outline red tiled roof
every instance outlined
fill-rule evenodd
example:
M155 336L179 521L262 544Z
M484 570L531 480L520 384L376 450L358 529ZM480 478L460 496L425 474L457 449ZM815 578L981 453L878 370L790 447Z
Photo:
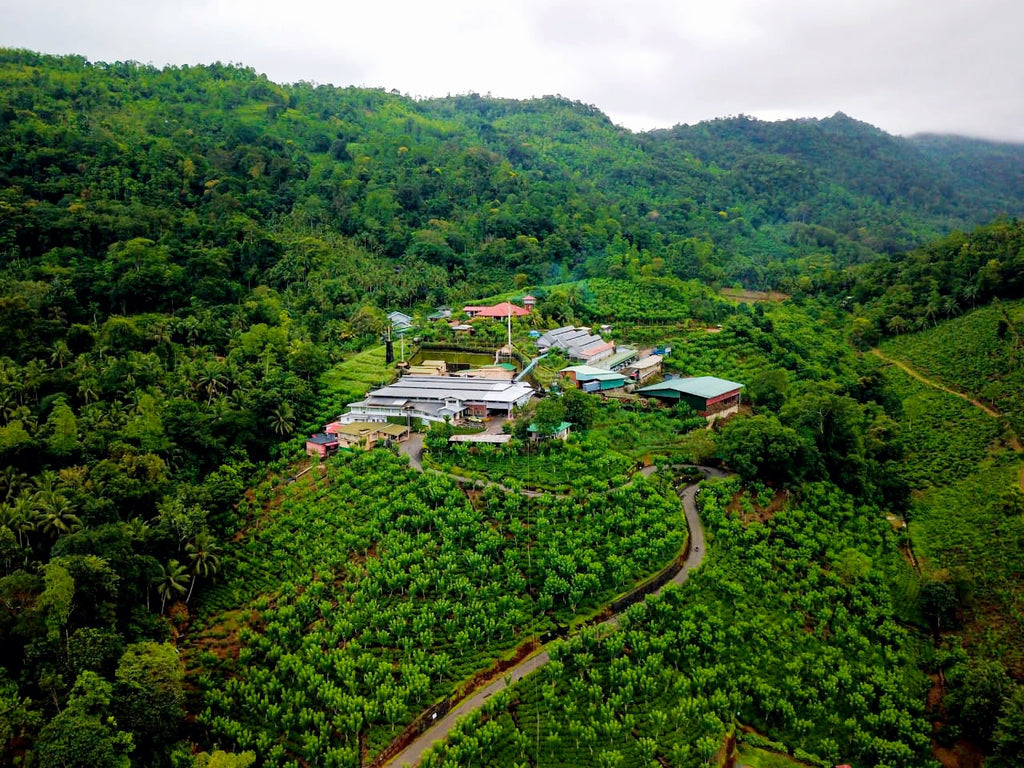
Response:
M529 310L507 302L503 302L493 306L468 306L464 308L465 313L474 312L476 317L503 318L510 316L524 316L529 314Z

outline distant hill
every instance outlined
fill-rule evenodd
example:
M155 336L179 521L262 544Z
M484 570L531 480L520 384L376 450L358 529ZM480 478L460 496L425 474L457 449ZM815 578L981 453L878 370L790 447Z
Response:
M835 269L911 248L938 236L1024 209L1024 147L949 137L897 138L846 116L767 123L740 116L638 135L617 127L595 107L557 97L518 101L469 95L419 101L381 90L274 84L249 68L221 65L157 68L126 62L108 64L9 50L0 52L0 178L6 214L0 222L0 248L30 260L64 247L101 262L109 246L139 236L161 241L172 263L182 265L199 243L227 250L228 281L279 283L287 277L294 233L343 238L359 255L360 267L345 269L356 292L379 303L406 303L479 293L480 281L498 291L520 272L531 282L602 275L628 276L646 266L687 278L763 287L786 287L809 266ZM397 259L422 278L407 292L378 276L392 270ZM210 274L194 277L209 288Z

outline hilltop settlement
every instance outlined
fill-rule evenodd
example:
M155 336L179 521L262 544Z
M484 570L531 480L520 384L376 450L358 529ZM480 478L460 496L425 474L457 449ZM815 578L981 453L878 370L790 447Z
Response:
M455 336L450 344L434 344L424 350L415 336L409 347L415 362L397 361L398 379L368 392L363 399L349 403L346 411L306 441L307 454L323 458L341 449L360 450L407 440L414 428L437 423L471 427L491 421L497 427L515 419L541 397L558 397L565 388L573 388L594 396L644 404L685 405L711 423L739 412L744 384L712 376L692 376L664 370L664 360L672 348L663 346L640 350L606 338L612 327L604 324L596 334L591 327L568 325L546 330L530 329L523 338L513 338L512 318L541 319L533 310L537 300L528 294L519 305L507 300L493 305L466 305L458 317L449 307L441 307L425 319L429 322L444 321ZM394 339L399 337L405 350L405 337L417 331L413 316L394 310L388 314L387 343L389 356L393 354ZM505 323L507 330L505 341L498 349L465 341L483 323ZM572 363L556 369L557 377L545 387L534 373L539 363L550 357ZM480 364L457 362L469 352L487 356L488 361ZM458 441L501 442L492 438L460 435ZM562 439L568 434L570 423L556 430ZM495 434L495 427L480 431Z

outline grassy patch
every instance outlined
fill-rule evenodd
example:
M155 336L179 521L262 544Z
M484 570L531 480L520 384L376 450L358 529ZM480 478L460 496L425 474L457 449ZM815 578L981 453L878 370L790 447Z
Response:
M384 345L368 349L353 355L324 373L320 378L324 414L338 414L349 403L362 397L370 390L388 383L395 378L395 367L385 363L385 348Z
M449 477L411 472L403 458L380 450L331 458L324 477L281 487L272 509L237 542L232 559L224 563L219 584L205 592L187 653L190 668L208 670L198 681L204 694L198 721L222 743L258 752L262 765L319 764L325 754L338 765L354 764L360 739L372 754L383 748L412 717L536 635L590 613L616 595L665 566L682 548L687 531L679 500L669 487L640 478L635 485L597 496L527 498L490 488L470 499Z
M881 345L883 353L907 361L922 373L992 405L1006 416L1017 433L1024 433L1024 302L1018 301L988 305L919 333L902 335L888 340Z
M923 384L895 366L886 369L887 379L902 401L903 409L902 424L906 441L907 453L904 460L906 475L912 486L919 488L945 485L970 476L980 462L993 450L1001 450L998 441L1004 430L999 421L961 398Z
M600 437L572 437L568 442L553 440L538 443L513 441L504 445L455 444L440 452L433 452L430 457L438 466L456 474L467 474L500 483L517 483L527 488L561 492L567 492L576 489L586 492L605 490L624 484L635 467L635 461L613 449L609 441Z
M740 745L738 749L735 764L736 768L807 768L808 764L796 760L789 756L757 748L747 745Z
M910 527L916 553L925 573L951 578L964 596L965 641L987 658L999 658L1011 669L1024 673L1024 563L1020 554L1024 549L1024 515L1005 509L1000 497L1019 481L1019 464L1013 456L1006 456L1001 460L987 462L974 474L946 487L929 490L914 499Z
M598 410L596 421L590 432L592 439L603 440L615 446L615 450L638 462L642 462L647 457L666 457L686 461L692 461L690 448L683 442L686 435L707 425L702 417L690 415L677 416L674 412L666 409L649 410L628 410L610 402Z

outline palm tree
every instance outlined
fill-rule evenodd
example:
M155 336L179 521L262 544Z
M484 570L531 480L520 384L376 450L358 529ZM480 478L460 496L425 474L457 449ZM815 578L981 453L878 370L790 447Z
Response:
M98 388L95 382L90 380L84 380L79 383L78 392L83 401L87 404L98 399Z
M70 503L64 497L57 494L52 494L42 502L39 526L43 532L56 538L60 535L78 530L82 527L82 521L74 514Z
M161 566L161 572L154 581L157 591L161 598L161 609L159 613L163 614L168 599L186 592L186 584L192 579L185 566L175 559L171 559L166 566Z
M27 476L12 466L8 466L0 470L0 496L6 501L11 501L16 495L16 493L27 480Z
M68 361L72 358L72 354L66 342L62 340L55 342L51 356L51 362L59 368L64 368Z
M271 427L277 434L286 435L294 431L294 423L295 415L293 410L289 403L284 402L275 408L273 413L269 420Z
M889 331L898 335L908 329L908 323L901 315L895 315L887 321L887 328Z
M219 393L227 387L227 381L226 372L223 365L216 361L207 361L202 366L199 374L198 381L199 388L207 393L207 404L209 405Z
M961 290L962 297L970 301L971 307L974 308L980 292L978 284L972 280L972 281L965 284Z
M20 546L25 546L28 535L35 531L41 519L40 511L32 495L27 489L23 489L18 495L11 506L11 512L12 528L18 536Z
M207 531L200 531L186 547L191 562L190 567L192 578L188 593L184 602L188 603L198 577L208 578L216 573L219 569L220 561L219 554L221 550Z
M148 535L151 527L143 520L139 517L134 517L130 520L122 523L121 527L125 534L131 539L137 541L144 541Z

